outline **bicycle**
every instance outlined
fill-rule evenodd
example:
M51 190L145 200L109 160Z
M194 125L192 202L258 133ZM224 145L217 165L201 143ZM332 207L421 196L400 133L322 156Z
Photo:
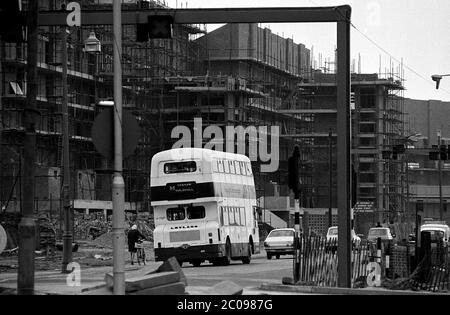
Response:
M144 244L142 238L135 243L136 253L136 254L138 265L140 265L141 261L142 261L145 266L146 264L146 257Z

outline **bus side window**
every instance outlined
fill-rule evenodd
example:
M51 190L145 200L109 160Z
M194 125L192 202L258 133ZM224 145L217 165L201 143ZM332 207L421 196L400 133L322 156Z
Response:
M228 161L225 160L223 161L225 173L230 173L230 171Z
M236 172L235 168L234 161L228 161L230 172L231 174L235 174Z
M219 172L218 167L219 169L218 164L218 160L213 160L212 166L213 170L214 174L215 173Z
M245 163L243 162L239 162L240 167L241 171L242 176L243 175L247 175L245 167Z
M223 207L220 207L219 220L220 220L219 224L220 222L220 226L224 226L224 218Z
M241 171L240 169L239 162L237 161L232 162L234 163L234 165L235 171L237 175L241 175Z
M235 219L236 225L241 225L240 214L239 208L235 207L234 209Z
M235 220L233 208L232 207L228 207L229 219L229 223L230 225L234 225L235 224Z
M247 175L252 175L251 163L249 162L244 163L246 164L246 167Z
M229 218L228 211L227 207L222 207L223 219L223 225L225 226L229 225Z
M240 210L241 225L246 226L245 210L245 208L241 207L243 208L239 208Z
M224 173L224 161L222 160L218 160L218 172L220 173Z

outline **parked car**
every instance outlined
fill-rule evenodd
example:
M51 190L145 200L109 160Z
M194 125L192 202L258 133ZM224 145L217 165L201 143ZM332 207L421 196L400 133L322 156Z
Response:
M394 241L395 235L392 234L390 228L386 227L374 227L369 229L368 235L367 239L369 243L376 243L378 238L382 238L380 239L385 242Z
M337 226L333 226L329 228L326 235L326 239L328 246L330 246L337 247L338 237L338 228ZM357 235L353 229L351 231L351 235L352 245L355 246L360 244L361 242L361 238Z
M429 222L424 224L420 226L420 232L425 231L427 231L431 233L431 238L432 242L436 242L438 239L442 239L445 246L447 246L450 240L450 227L444 222L439 221L435 222Z
M278 260L280 257L280 255L285 255L294 254L294 245L293 247L295 231L293 228L282 228L280 229L275 229L270 232L264 242L264 247L267 254L267 259L271 259L274 255Z

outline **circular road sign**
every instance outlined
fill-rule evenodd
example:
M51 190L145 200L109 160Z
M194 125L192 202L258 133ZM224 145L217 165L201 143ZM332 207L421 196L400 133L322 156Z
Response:
M112 160L114 156L114 139L113 108L106 108L95 118L92 128L92 138L94 145L98 152L108 159ZM128 110L123 110L122 115L122 150L123 158L125 158L133 153L137 146L140 135L140 129L136 118Z
M2 226L0 224L0 254L5 250L7 243L7 236L6 232Z

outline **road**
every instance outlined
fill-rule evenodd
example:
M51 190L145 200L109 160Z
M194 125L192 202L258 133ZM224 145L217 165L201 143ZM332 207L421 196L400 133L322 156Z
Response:
M198 267L194 267L190 264L184 263L182 269L187 279L188 283L187 291L193 294L203 294L201 292L222 281L228 280L233 282L244 289L244 293L253 294L259 294L257 289L262 283L273 284L281 284L282 277L292 277L292 256L283 256L279 259L267 260L265 252L253 256L250 264L245 265L240 261L232 261L229 266L214 266L206 262ZM111 272L112 267L106 266L92 268L81 268L81 287L68 287L66 283L67 275L62 275L58 269L53 271L36 271L36 290L64 294L79 294L83 288L104 284L104 273ZM16 288L17 278L17 272L0 273L0 286L8 288ZM162 262L147 261L147 266L154 265L156 269ZM130 270L139 266L131 266L127 260L126 269Z
M292 277L292 265L293 263L292 256L282 256L278 259L267 260L264 250L262 253L253 256L250 264L246 265L239 261L234 261L228 266L214 266L206 262L197 268L187 263L183 264L183 271L187 278L189 286L200 287L210 287L222 281L227 280L232 281L238 285L246 288L257 287L264 283L274 283L281 284L282 277Z

